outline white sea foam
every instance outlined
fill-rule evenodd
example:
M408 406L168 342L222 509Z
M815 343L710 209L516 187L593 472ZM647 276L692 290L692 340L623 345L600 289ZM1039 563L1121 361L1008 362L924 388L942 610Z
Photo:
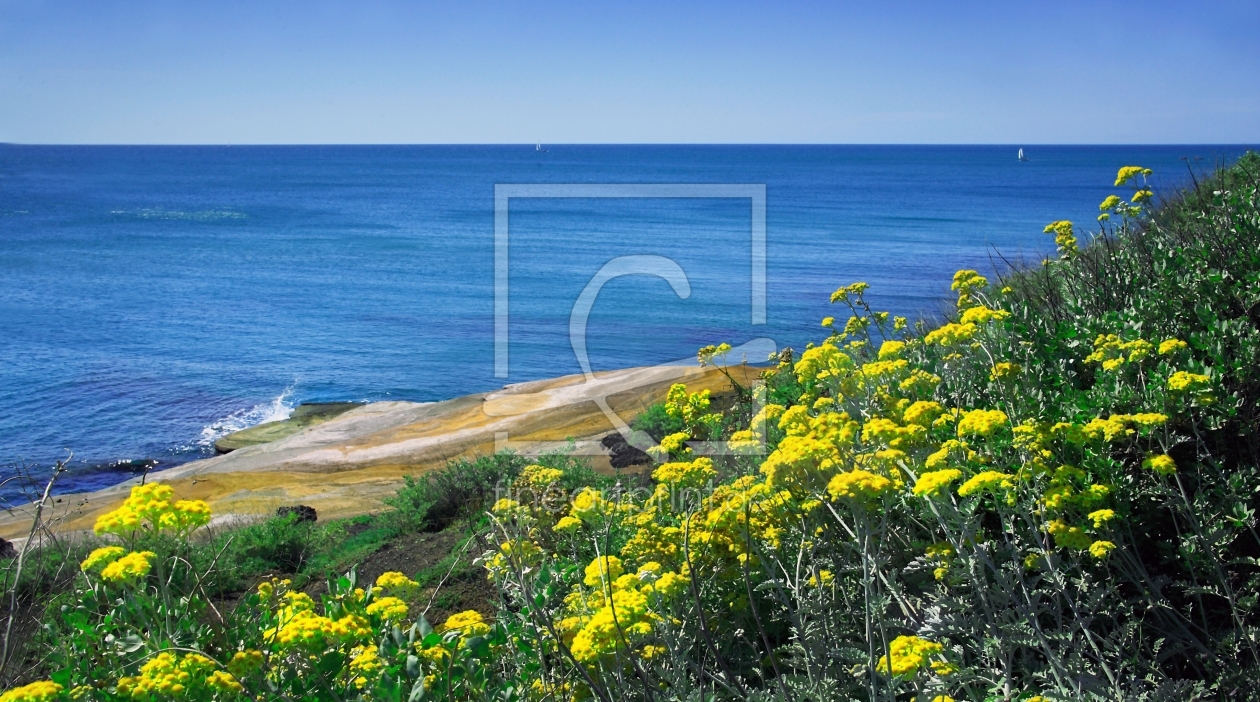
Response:
M278 396L269 402L256 405L251 408L239 410L203 428L200 435L193 443L196 448L206 449L212 447L215 441L231 433L264 423L284 420L290 416L295 406L290 401L294 388L291 384Z

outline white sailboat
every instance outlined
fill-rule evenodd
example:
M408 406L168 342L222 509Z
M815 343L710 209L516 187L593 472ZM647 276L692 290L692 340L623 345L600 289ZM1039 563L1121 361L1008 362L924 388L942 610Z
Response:
M1018 151L1018 161L1025 162L1029 160L1025 155L1022 146Z
M542 148L540 142L536 143L536 151L539 152L547 152L547 150Z

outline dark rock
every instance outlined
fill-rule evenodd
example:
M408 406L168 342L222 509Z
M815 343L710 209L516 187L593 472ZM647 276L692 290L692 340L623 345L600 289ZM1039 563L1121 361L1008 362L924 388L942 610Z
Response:
M313 522L317 521L317 511L312 507L304 505L296 506L284 506L277 509L277 517L286 517L292 515L296 516L295 522Z
M13 543L2 538L0 538L0 558L8 558L10 559L18 557L18 553L13 544Z
M605 436L601 441L602 445L610 451L610 462L613 468L621 469L636 465L643 465L652 463L652 458L645 452L629 444L620 433L615 432Z

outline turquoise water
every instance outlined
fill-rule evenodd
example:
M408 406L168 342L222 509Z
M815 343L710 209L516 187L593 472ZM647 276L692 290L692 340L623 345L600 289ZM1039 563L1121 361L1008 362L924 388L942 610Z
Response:
M225 432L286 414L297 402L323 400L436 400L579 370L569 343L569 313L581 290L604 263L619 255L654 254L674 259L690 279L691 296L680 300L662 279L644 276L617 279L605 286L588 324L588 347L596 370L662 362L690 356L701 344L769 337L781 348L816 338L833 288L859 279L870 282L875 305L909 317L936 314L956 268L992 269L995 261L1040 257L1053 248L1044 223L1063 218L1091 224L1119 165L1154 167L1157 190L1188 182L1187 160L1201 170L1242 153L1240 146L1024 147L1031 160L1020 164L1013 147L867 146L554 146L350 147L51 147L0 145L0 464L8 474L20 463L39 471L73 449L75 462L62 490L92 489L127 478L140 458L169 464L209 455L212 441ZM494 377L494 187L496 183L764 183L767 195L767 324L750 324L750 209L747 199L539 199L512 201L510 217L510 375Z

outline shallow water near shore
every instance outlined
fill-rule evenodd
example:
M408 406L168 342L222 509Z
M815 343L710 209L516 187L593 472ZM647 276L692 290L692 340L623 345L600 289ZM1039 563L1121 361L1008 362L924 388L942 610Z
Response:
M1016 146L571 146L331 147L48 147L0 145L0 463L6 476L23 462L37 475L72 448L75 459L60 491L81 491L117 483L157 459L159 467L211 455L213 440L232 430L284 417L299 401L439 400L523 381L580 372L569 339L570 310L592 276L613 257L650 253L675 260L687 277L691 294L682 300L664 280L650 276L621 277L606 284L589 319L587 342L595 370L659 363L690 356L703 344L765 337L794 348L820 336L819 319L840 312L827 303L830 292L842 284L865 279L876 307L912 317L938 313L955 269L993 270L996 261L1040 258L1054 248L1042 227L1056 218L1092 224L1119 165L1154 167L1157 191L1190 182L1186 160L1201 171L1242 154L1242 146L1024 147L1031 161L1016 161ZM514 199L510 211L510 374L498 379L494 372L494 186L498 183L753 183L766 185L767 323L750 323L750 209L747 199ZM0 498L19 498L12 484L0 488Z

